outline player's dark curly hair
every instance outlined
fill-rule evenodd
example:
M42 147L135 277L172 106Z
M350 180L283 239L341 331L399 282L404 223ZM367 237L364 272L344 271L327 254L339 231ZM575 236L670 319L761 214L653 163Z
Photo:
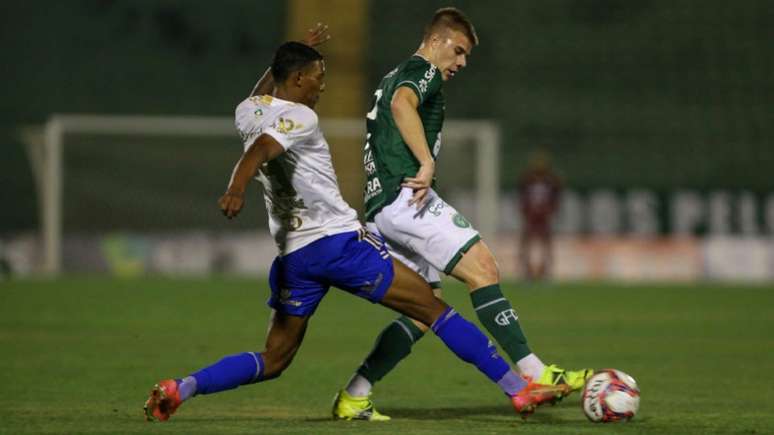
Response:
M479 41L478 36L472 23L462 11L453 7L444 7L436 11L430 23L425 27L424 38L426 39L434 32L444 28L455 30L463 33L469 39L470 43L474 46L478 45Z
M292 41L283 43L276 51L271 67L271 73L274 79L275 83L283 83L292 73L303 69L312 62L323 59L323 57L318 51L311 47L299 42Z

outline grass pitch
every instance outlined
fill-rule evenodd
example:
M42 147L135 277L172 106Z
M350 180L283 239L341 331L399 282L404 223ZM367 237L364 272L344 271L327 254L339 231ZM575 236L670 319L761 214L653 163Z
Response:
M544 407L525 422L514 414L507 399L478 372L455 359L432 334L416 344L413 354L375 389L377 408L394 418L388 423L336 422L329 418L331 401L370 348L377 333L396 314L333 289L312 319L305 343L292 366L279 379L215 395L198 397L186 403L168 423L145 423L141 407L152 384L161 378L185 375L230 353L261 349L269 312L264 303L268 291L264 281L227 279L193 280L146 279L122 280L87 278L47 282L25 281L0 283L0 433L290 433L317 434L364 433L473 434L496 433L767 433L774 429L774 407L770 398L774 368L774 288L733 286L505 285L504 290L516 308L534 350L545 360L569 367L615 367L636 377L642 390L641 413L628 424L591 424L582 414L577 393L555 407ZM445 290L446 299L470 320L475 319L465 289L450 281Z

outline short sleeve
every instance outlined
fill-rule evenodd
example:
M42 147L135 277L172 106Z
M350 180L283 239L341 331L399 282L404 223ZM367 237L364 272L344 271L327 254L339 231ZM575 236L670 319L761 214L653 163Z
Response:
M249 147L263 131L262 120L264 109L258 103L258 97L250 97L239 104L235 111L235 126L239 134L245 149Z
M406 68L401 74L395 89L401 86L405 86L411 88L415 93L419 99L421 105L427 98L440 91L442 83L442 75L435 66L426 62L418 65L412 65Z
M315 112L309 108L300 104L295 104L288 110L281 112L262 132L268 134L278 142L286 151L294 145L303 142L313 135L317 129L318 125L318 118Z

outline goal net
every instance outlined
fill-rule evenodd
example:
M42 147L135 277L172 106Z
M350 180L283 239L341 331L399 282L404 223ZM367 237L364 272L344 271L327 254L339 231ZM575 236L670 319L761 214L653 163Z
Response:
M40 230L39 271L52 276L71 269L68 265L105 262L100 258L89 259L89 244L100 237L100 249L109 256L112 251L148 251L174 234L189 241L177 246L177 253L166 255L166 262L177 262L177 270L187 270L179 264L188 261L190 270L197 269L197 262L235 261L233 257L211 252L224 249L212 241L213 235L232 234L230 241L245 239L235 234L248 233L257 236L252 246L269 251L257 256L270 258L275 248L268 237L266 210L256 182L252 184L247 206L240 218L225 225L215 202L223 191L229 174L242 149L231 118L180 116L52 115L42 128L28 129L23 134L38 189ZM485 236L494 234L498 224L498 200L500 133L498 126L490 121L450 120L445 123L437 172L440 194L470 219ZM365 138L364 121L360 119L322 119L321 126L333 149L340 138ZM155 236L118 243L104 235L126 233ZM193 253L198 251L199 260L184 260ZM129 268L144 268L140 265L123 264ZM189 242L198 238L202 243Z

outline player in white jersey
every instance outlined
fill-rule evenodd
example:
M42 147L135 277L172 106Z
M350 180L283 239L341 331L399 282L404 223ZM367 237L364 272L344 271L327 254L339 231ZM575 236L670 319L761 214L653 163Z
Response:
M361 228L353 210L344 202L339 192L327 144L319 128L314 108L324 87L325 68L322 56L310 46L296 42L287 42L278 49L271 67L271 77L258 86L259 93L275 81L274 95L253 95L239 105L236 111L236 125L245 143L245 150L234 169L226 192L219 200L220 208L229 219L235 217L243 207L246 184L260 171L270 218L270 228L280 250L270 272L271 295L268 302L273 312L264 351L231 355L188 376L164 380L155 385L144 407L146 419L166 421L184 401L198 394L209 394L276 378L288 367L302 342L309 319L331 285L414 318L431 328L450 350L461 359L474 365L507 395L517 412L532 413L538 403L558 393L558 388L531 383L514 373L486 337L478 329L433 295L431 288L420 276L389 256L382 240ZM371 406L369 412L379 415Z
M318 118L314 111L305 105L284 100L268 95L250 97L239 104L236 110L236 126L243 140L246 151L261 134L266 134L277 140L285 152L261 167L258 177L263 186L265 202L269 215L269 227L282 256L305 246L321 237L348 231L355 231L361 228L356 212L343 200L339 190L328 145L318 125Z

